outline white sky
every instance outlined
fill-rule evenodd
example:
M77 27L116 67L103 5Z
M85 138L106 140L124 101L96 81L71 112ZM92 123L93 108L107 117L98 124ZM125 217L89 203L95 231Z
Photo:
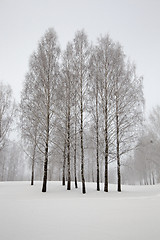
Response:
M41 37L49 27L53 27L56 31L58 35L60 44L63 49L68 41L72 40L76 31L84 28L90 40L95 41L100 34L104 35L109 32L112 39L121 43L127 56L136 63L138 74L144 76L144 91L146 102L146 108L148 112L155 104L160 104L160 26L160 0L56 0L0 0L0 81L10 84L17 100L20 100L20 93L25 74L28 68L28 61L31 54L37 47L37 43Z

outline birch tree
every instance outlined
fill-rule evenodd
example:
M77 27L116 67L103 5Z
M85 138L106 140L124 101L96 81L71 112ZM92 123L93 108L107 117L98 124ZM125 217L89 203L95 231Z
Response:
M104 139L105 147L104 151L105 161L105 168L104 187L104 191L108 193L108 188L109 182L108 178L109 172L108 168L109 164L109 148L111 144L112 139L113 125L112 127L113 117L113 113L112 115L113 109L113 102L112 104L113 96L113 87L112 76L114 67L113 60L113 53L114 43L109 36L108 34L107 36L99 38L97 48L97 61L98 61L100 65L99 70L99 90L101 98L101 102L103 109L104 129Z
M4 85L1 81L0 86L0 151L4 148L7 142L8 137L11 130L12 125L14 116L15 116L16 106L14 101L12 97L12 91L10 86L8 85Z
M36 113L36 107L35 102L38 102L38 98L36 99L35 91L34 87L34 83L35 77L34 79L34 74L30 69L30 73L26 75L24 84L21 97L20 110L20 121L21 133L24 149L25 152L31 161L31 185L34 185L35 171L35 166L39 137L39 131L38 126L39 128L39 122Z
M95 129L95 135L96 141L95 139L96 145L96 155L97 179L97 191L100 191L100 173L99 154L100 142L99 138L100 132L100 109L100 97L99 84L99 80L100 64L98 56L97 48L93 48L92 51L92 55L90 61L90 79L91 77L90 84L90 88L89 92L90 96L90 108L91 118L93 122L93 125Z
M74 61L75 75L78 82L79 90L79 95L80 115L80 136L81 156L81 171L82 189L82 193L85 194L86 192L85 182L84 171L84 104L85 100L86 88L88 77L88 73L89 55L89 46L88 42L87 37L84 31L82 30L83 31L79 31L75 34L74 43Z
M67 186L67 190L70 190L71 188L71 116L71 111L73 104L73 95L72 86L74 89L73 82L73 47L71 43L68 43L67 46L66 50L63 55L63 65L62 69L64 85L65 90L66 94L66 100L65 98L66 104L66 131L67 135L66 137L67 155L67 169L68 175L67 177L68 181ZM65 155L66 150L64 149L65 152L64 153Z
M32 56L30 62L30 67L29 72L31 72L33 77L32 81L34 91L30 94L34 97L32 97L32 104L30 107L34 113L34 117L35 117L39 124L39 136L41 137L41 141L39 143L39 148L44 156L44 168L43 181L42 192L46 192L47 188L47 174L48 170L49 150L51 142L50 136L53 129L53 122L55 117L54 114L54 110L56 98L56 88L58 80L59 74L58 76L59 66L58 61L60 53L60 49L57 42L57 35L53 29L49 29L42 38L38 45L38 49ZM36 99L36 101L33 100Z
M113 79L115 86L114 85L115 107L115 117L116 139L116 148L117 170L117 179L118 187L117 189L120 193L121 189L121 157L125 154L134 149L138 138L138 131L142 123L143 117L143 106L144 98L143 100L142 82L142 78L136 77L136 70L134 65L129 63L130 62L125 62L125 56L120 45L121 44L116 44L115 49L115 64L114 75Z

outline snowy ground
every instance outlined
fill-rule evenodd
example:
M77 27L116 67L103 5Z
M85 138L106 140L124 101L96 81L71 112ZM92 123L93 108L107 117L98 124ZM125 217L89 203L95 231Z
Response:
M80 189L76 190L68 191L57 182L48 182L48 193L42 193L41 190L42 183L38 182L32 188L28 182L0 182L0 240L144 240L160 240L160 185L154 186L123 186L123 193L116 192L116 186L110 185L110 193L96 192L96 183L87 183L87 195L82 195Z

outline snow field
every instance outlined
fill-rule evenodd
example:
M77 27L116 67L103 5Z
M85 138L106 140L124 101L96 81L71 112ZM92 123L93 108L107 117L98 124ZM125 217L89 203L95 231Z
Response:
M28 182L0 182L0 240L88 240L160 240L160 229L159 225L160 219L160 185L154 186L122 186L123 193L117 193L115 185L110 185L110 193L96 192L96 183L87 183L87 194L83 195L80 188L67 191L65 187L61 186L61 182L48 182L48 190L46 194L41 192L42 182L36 182L34 186L30 186ZM78 187L81 187L80 182Z

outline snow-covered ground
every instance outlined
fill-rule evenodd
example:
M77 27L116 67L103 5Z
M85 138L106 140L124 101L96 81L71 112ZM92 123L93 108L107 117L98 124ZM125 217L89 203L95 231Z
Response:
M67 191L65 187L62 187L60 182L48 182L48 193L41 193L42 183L37 182L31 187L28 182L0 182L0 240L160 240L160 185L152 186L124 186L121 193L116 192L116 185L110 185L110 193L96 192L96 183L87 183L87 194L83 195L80 188Z

